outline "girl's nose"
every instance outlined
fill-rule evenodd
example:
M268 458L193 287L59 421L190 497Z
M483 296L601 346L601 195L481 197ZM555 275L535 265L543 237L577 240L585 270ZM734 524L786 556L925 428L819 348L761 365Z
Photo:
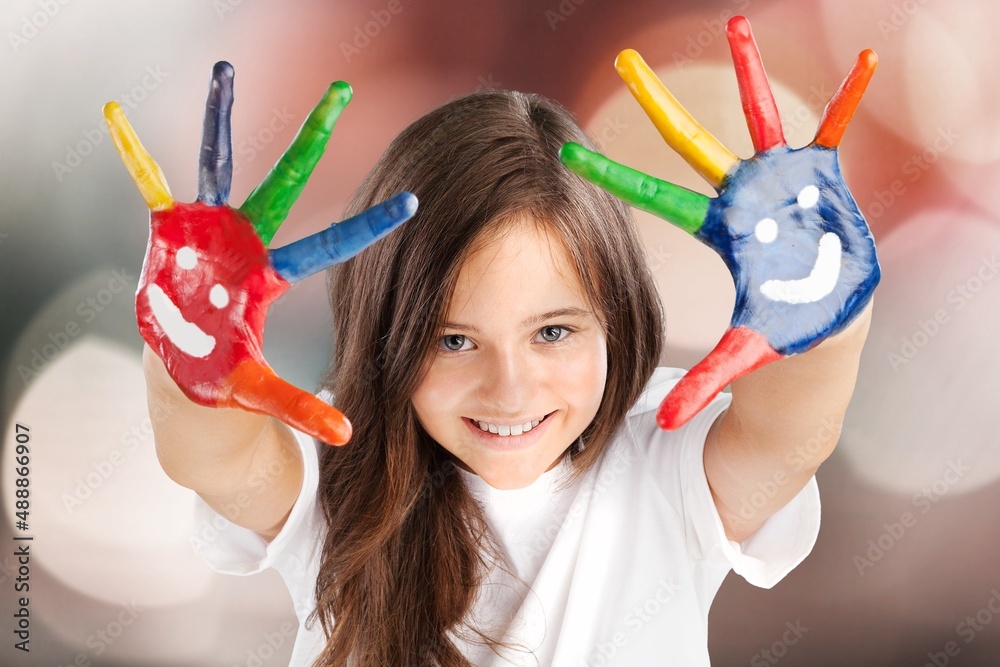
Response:
M513 350L501 350L490 356L486 361L489 367L483 376L482 397L485 404L491 406L498 412L512 416L525 416L524 411L534 408L529 402L537 387L537 365L533 364L527 353Z

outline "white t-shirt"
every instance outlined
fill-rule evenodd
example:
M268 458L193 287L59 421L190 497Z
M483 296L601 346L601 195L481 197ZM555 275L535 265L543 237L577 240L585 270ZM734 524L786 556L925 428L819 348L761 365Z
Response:
M459 643L465 655L477 666L535 665L561 667L592 667L664 664L708 666L707 617L713 599L730 568L758 587L771 588L810 553L819 531L820 511L818 488L814 477L790 503L769 518L755 534L740 544L728 540L708 487L703 464L703 449L708 429L731 401L730 394L721 394L682 429L670 432L657 428L654 411L684 371L660 367L597 463L573 484L556 493L555 486L571 468L568 456L525 489L496 490L476 475L457 469L482 507L510 568L530 589L499 568L493 568L474 605L472 621L503 640L529 649L497 656L490 648ZM209 526L224 527L213 542L199 542L201 556L215 571L246 576L272 566L288 585L300 625L290 665L312 665L326 642L319 622L308 630L303 623L314 607L314 588L319 564L323 520L316 501L319 443L296 431L305 463L304 486L282 530L269 545L253 531L230 524L196 497L195 533L201 535Z

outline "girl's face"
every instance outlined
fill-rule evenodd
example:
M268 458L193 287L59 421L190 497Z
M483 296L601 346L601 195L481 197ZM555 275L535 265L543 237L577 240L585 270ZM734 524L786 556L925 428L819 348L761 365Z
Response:
M588 304L582 287L559 242L552 240L528 221L512 224L504 237L471 255L460 271L457 286L427 374L411 398L418 418L426 432L470 470L498 489L524 488L557 463L561 456L593 420L603 397L607 373L606 335ZM538 425L522 433L524 424Z

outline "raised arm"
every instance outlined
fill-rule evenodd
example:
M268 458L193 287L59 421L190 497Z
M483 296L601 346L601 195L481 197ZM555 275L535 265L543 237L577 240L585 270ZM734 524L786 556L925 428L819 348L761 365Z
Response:
M276 418L240 409L206 407L189 400L169 375L162 361L146 344L143 351L143 367L147 388L147 400L158 460L166 475L180 485L196 491L216 512L236 524L255 531L268 540L277 535L289 513L301 487L303 472L301 455L290 428Z
M158 457L169 477L200 494L213 508L234 522L270 538L280 530L302 483L302 461L288 424L331 445L344 445L351 437L351 423L336 408L280 379L262 357L263 330L269 306L294 283L358 253L406 221L416 211L416 198L406 191L358 215L284 247L270 250L266 247L301 192L325 148L337 118L351 98L351 89L344 81L331 84L278 163L238 210L227 205L232 175L231 110L233 99L233 67L224 61L215 65L207 102L198 176L198 200L188 205L174 201L158 165L145 150L116 103L105 105L105 116L117 150L150 209L150 236L136 298L137 325L146 343L144 364Z
M741 542L755 532L765 520L795 497L834 450L840 436L843 419L854 390L861 351L869 330L873 300L867 308L843 331L804 353L779 360L732 381L732 404L715 422L707 438L704 455L706 476L729 539Z
M713 350L687 373L664 400L656 415L663 429L680 428L731 383L734 402L713 426L705 446L705 471L729 538L742 541L802 489L818 466L833 451L854 386L859 356L869 326L871 296L881 276L871 232L839 170L838 145L874 70L877 57L869 50L864 51L827 107L813 142L797 150L786 145L776 106L747 20L735 16L727 26L744 111L756 153L744 161L733 154L685 111L636 52L627 50L619 54L615 67L668 144L715 188L719 196L710 198L623 166L574 144L564 145L560 157L569 168L635 206L681 227L718 252L733 275L737 300L729 327Z

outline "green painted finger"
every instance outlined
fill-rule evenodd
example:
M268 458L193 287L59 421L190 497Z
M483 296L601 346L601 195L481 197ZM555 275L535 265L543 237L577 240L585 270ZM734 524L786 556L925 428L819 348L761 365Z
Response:
M708 210L711 199L701 194L648 175L613 161L602 155L591 151L575 143L565 143L560 150L560 159L565 166L580 176L635 207L655 215L693 234L701 228Z
M331 84L321 100L310 114L287 150L260 184L254 189L240 208L241 212L251 221L264 244L268 244L296 201L323 153L338 117L352 97L352 89L347 83L338 81Z

